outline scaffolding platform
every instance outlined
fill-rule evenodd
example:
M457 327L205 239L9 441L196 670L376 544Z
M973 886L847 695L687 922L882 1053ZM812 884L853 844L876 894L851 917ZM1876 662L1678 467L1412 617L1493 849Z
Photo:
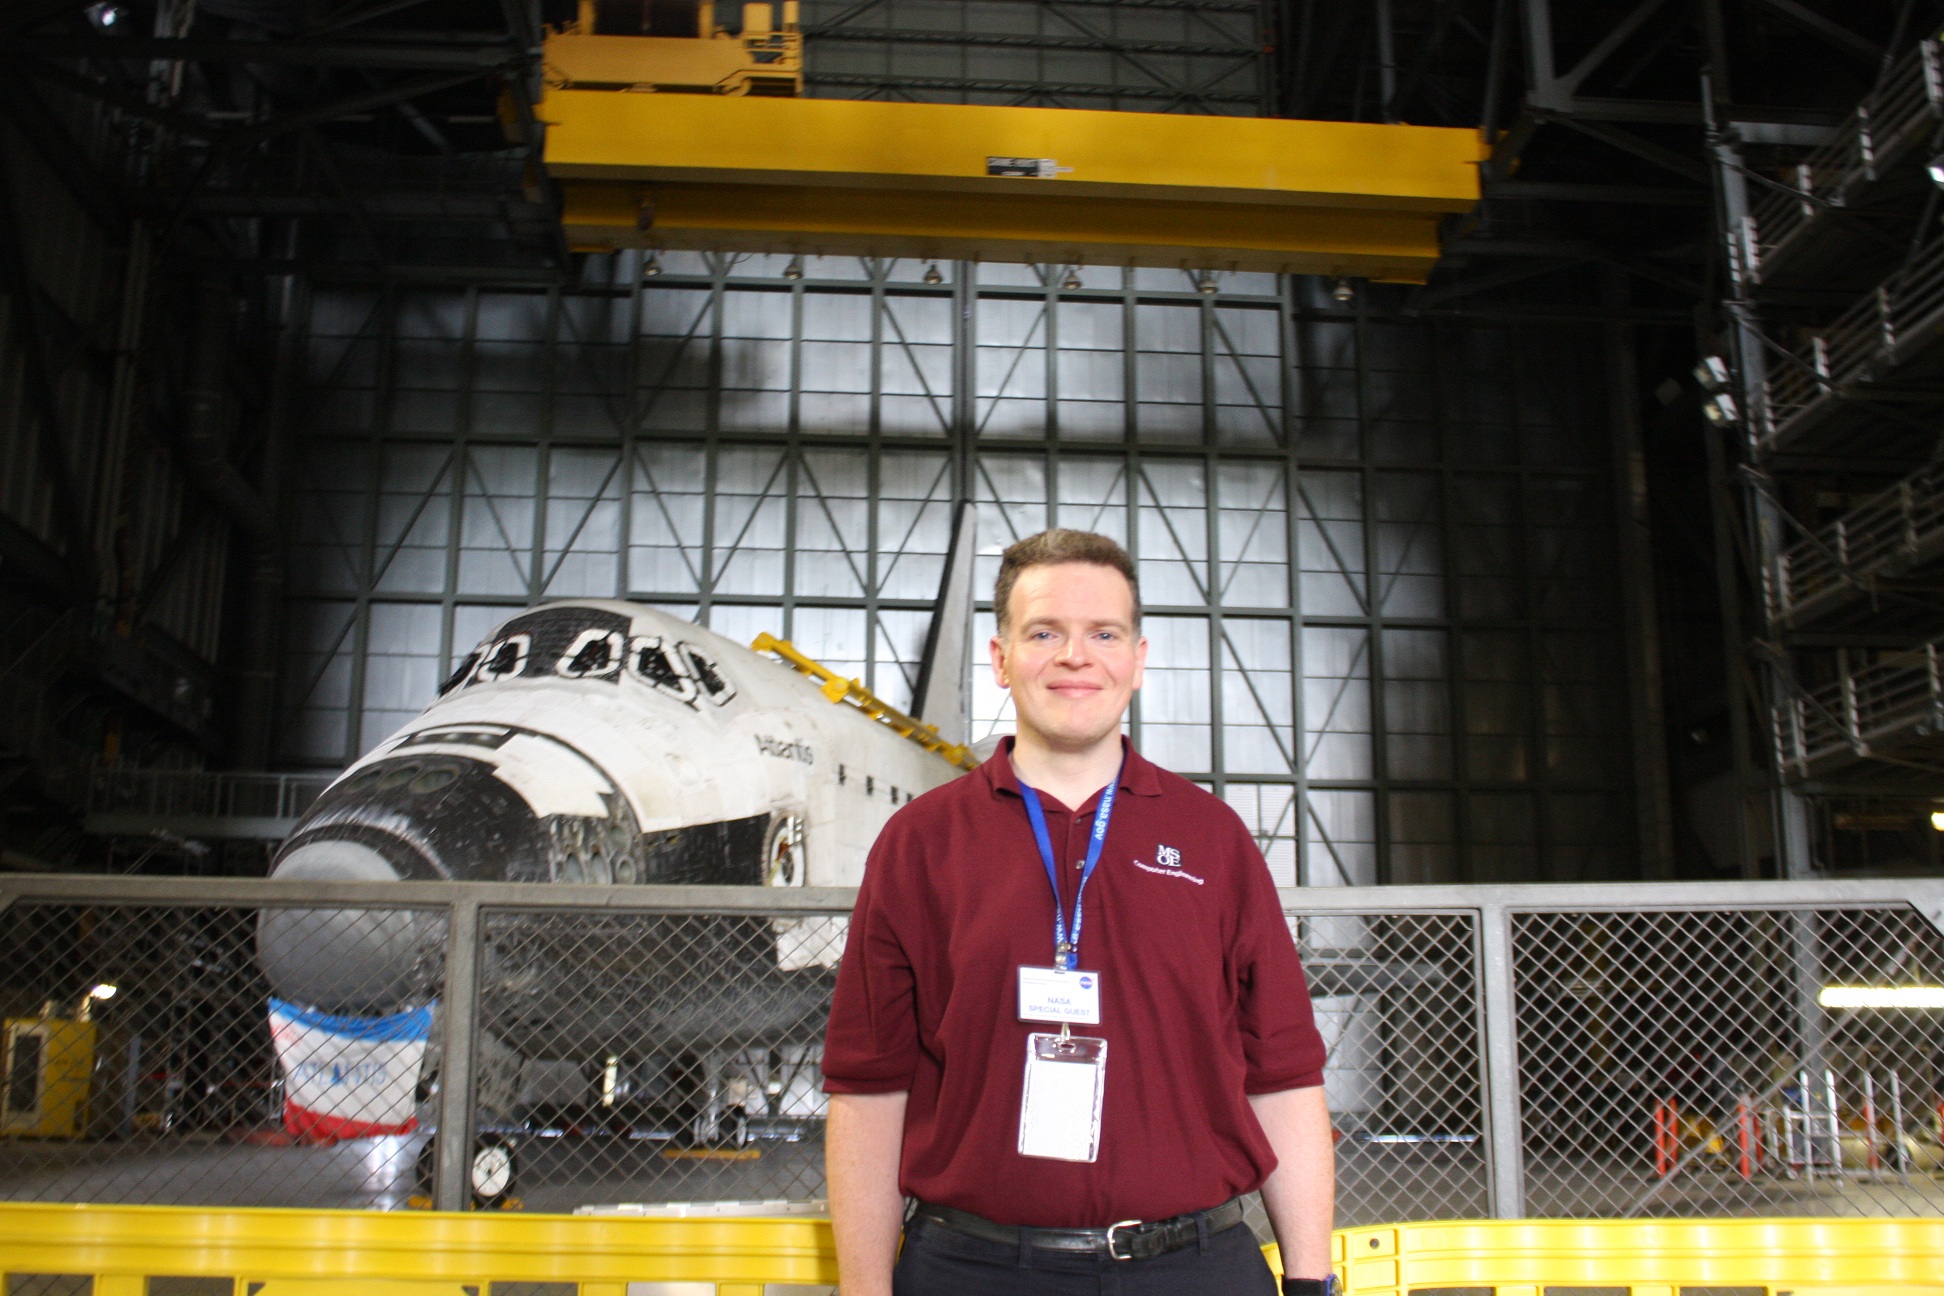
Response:
M1792 170L1785 185L1767 181L1754 200L1740 241L1754 281L1770 288L1826 283L1856 251L1856 222L1867 221L1886 189L1893 192L1924 183L1922 168L1930 156L1927 146L1944 112L1944 79L1937 40L1924 39L1896 60L1884 74L1878 86L1819 147L1807 154Z
M1838 649L1835 654L1835 679L1812 687L1803 687L1775 711L1778 755L1786 773L1793 778L1814 778L1876 762L1894 773L1912 766L1934 768L1944 759L1944 639L1905 649L1874 650Z
M1932 434L1923 421L1903 409L1934 403L1944 379L1944 349L1936 345L1944 332L1944 244L1933 244L1914 254L1825 327L1810 331L1772 358L1755 429L1763 451L1794 454L1854 453L1856 431L1869 424L1882 452L1926 454Z
M1778 556L1777 604L1783 620L1794 630L1831 622L1847 627L1887 622L1894 626L1934 614L1944 567L1944 465L1930 464L1793 543Z

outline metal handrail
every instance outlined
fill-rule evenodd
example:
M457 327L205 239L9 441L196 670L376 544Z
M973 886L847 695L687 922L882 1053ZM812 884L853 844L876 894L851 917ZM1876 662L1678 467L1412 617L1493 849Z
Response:
M1927 140L1931 129L1944 117L1944 76L1940 75L1939 44L1926 38L1894 62L1876 89L1861 102L1827 142L1810 152L1795 168L1792 185L1768 188L1750 209L1751 272L1758 281L1777 271L1792 245L1831 208L1841 208L1906 153Z
M1839 756L1871 757L1893 739L1944 733L1944 674L1939 673L1944 657L1944 639L1913 649L1887 653L1863 665L1851 666L1847 652L1838 654L1838 678L1827 684L1806 691L1779 710L1788 732L1778 736L1786 763L1806 777L1812 765Z
M301 815L336 777L337 773L250 771L217 771L137 768L102 763L89 772L85 806L87 814L142 814L163 816L296 818Z
M1799 616L1809 607L1848 590L1865 588L1872 579L1889 573L1944 544L1944 464L1931 464L1788 547L1780 557L1780 609L1784 616Z
M1764 439L1772 444L1787 438L1807 415L1856 384L1880 380L1932 342L1936 326L1944 319L1944 240L1926 246L1875 289L1864 295L1828 326L1807 335L1795 348L1783 348L1785 362L1770 372L1764 387Z

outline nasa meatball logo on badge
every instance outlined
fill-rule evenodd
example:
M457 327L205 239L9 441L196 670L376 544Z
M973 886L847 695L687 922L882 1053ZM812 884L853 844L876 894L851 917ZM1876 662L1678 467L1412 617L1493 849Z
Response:
M1100 1020L1100 976L1098 972L1066 972L1056 968L1022 966L1018 970L1019 985L1018 1014L1022 1021L1079 1024L1098 1024Z

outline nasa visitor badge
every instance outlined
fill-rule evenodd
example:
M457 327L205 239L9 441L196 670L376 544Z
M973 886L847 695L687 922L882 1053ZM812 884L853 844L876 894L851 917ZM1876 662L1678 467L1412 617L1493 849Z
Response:
M1065 971L1055 968L1021 966L1018 970L1018 1016L1022 1021L1064 1024L1100 1024L1100 974L1088 971Z
M1023 1156L1090 1163L1098 1159L1107 1039L1071 1035L1064 1030L1060 1033L1034 1033L1028 1036L1017 1151Z

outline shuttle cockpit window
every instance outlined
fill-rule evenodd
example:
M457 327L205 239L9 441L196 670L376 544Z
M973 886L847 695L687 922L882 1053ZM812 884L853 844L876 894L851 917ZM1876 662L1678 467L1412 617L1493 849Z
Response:
M619 682L624 676L693 707L705 702L719 707L734 699L736 688L712 657L690 643L661 635L635 634L629 617L597 608L565 606L545 608L514 618L467 656L441 688L442 695L463 688L508 681L550 678Z

